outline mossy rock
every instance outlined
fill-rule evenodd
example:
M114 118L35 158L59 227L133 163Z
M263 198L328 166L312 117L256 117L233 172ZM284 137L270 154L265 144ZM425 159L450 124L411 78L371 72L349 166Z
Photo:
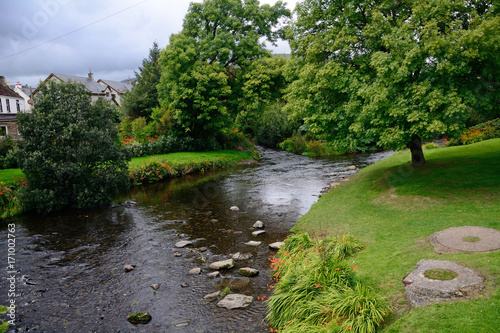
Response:
M128 321L132 324L136 325L137 324L146 324L150 322L152 318L151 319L151 315L147 312L144 311L140 312L134 313L128 316L127 321Z

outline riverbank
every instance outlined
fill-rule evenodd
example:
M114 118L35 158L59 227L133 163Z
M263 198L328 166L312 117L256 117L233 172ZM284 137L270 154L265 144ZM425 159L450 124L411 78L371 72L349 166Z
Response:
M356 268L357 277L384 295L391 302L394 315L382 329L387 332L493 332L500 324L498 313L500 298L498 291L500 271L500 251L486 252L464 252L445 254L436 254L428 236L447 228L461 226L477 226L500 229L500 139L494 139L470 145L429 150L424 151L428 163L421 167L411 167L409 153L399 153L362 170L349 180L323 196L298 222L293 232L306 232L313 238L319 239L350 233L366 246L364 250L351 258L349 263ZM449 260L476 270L485 279L484 290L470 299L466 296L460 301L440 303L411 309L406 299L403 278L415 269L415 265L422 259Z
M129 164L129 174L132 185L157 182L167 178L179 177L194 172L203 172L214 169L228 167L244 161L254 161L256 152L242 151L222 150L224 151L175 153L137 158L133 158ZM0 218L4 218L20 214L23 211L22 206L16 196L16 190L20 182L24 183L24 175L20 169L6 169L0 171Z

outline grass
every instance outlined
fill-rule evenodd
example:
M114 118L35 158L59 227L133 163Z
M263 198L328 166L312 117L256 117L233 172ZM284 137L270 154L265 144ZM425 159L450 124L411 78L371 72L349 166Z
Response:
M6 184L13 184L18 182L17 178L22 178L25 176L24 175L20 169L2 169L4 170L0 170L0 182L4 182Z
M433 270L428 270L424 272L424 276L427 278L437 280L451 280L458 276L458 274L450 270L440 269L431 269Z
M498 286L500 279L500 251L485 253L464 252L452 254L437 254L429 242L429 235L450 227L463 226L478 226L500 229L500 139L493 139L470 145L426 150L427 163L421 167L411 167L409 153L401 153L365 168L345 183L326 194L299 221L293 231L307 232L315 239L350 233L366 245L365 249L351 259L351 265L359 266L357 273L358 277L384 294L391 301L394 311L403 310L402 314L388 322L383 329L388 332L483 332L495 331L500 326ZM421 308L408 310L402 278L415 269L415 264L422 259L450 260L477 270L485 279L485 288L476 299L431 305Z

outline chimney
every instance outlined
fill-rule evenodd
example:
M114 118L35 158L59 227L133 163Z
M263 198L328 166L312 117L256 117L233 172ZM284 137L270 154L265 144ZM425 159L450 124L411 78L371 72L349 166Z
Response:
M127 80L127 84L131 84L130 76Z
M4 76L0 76L0 85L6 86L6 81Z
M15 87L21 89L22 87L21 83L18 81L15 85Z
M93 73L92 74L91 69L89 69L88 78L92 80L94 80Z

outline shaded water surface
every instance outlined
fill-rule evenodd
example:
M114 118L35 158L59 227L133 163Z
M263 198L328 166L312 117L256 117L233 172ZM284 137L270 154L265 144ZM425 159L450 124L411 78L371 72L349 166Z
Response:
M348 166L354 165L360 168L386 157L391 153L380 153L323 159L314 159L271 150L261 150L262 159L257 166L232 168L214 173L191 176L162 183L134 188L123 197L124 203L107 209L68 212L50 216L26 216L1 222L0 247L3 253L7 253L7 223L16 224L16 317L15 332L268 332L263 320L266 312L265 303L256 299L269 294L269 258L276 253L268 248L268 244L283 240L301 215L305 214L317 199L322 189L331 182L354 173ZM254 303L245 310L228 310L217 307L216 302L209 303L201 300L206 294L216 291L224 278L242 278L237 270L242 267L258 268L261 274L251 279L243 293L254 297ZM252 258L236 262L236 267L213 279L207 277L210 262L226 259L235 252L250 253ZM127 322L127 315L139 311L147 311L153 316L150 324L135 326ZM6 263L5 259L2 268L4 278L0 287L0 305L9 302ZM264 221L266 234L252 237L252 225L258 220ZM187 248L175 249L175 243L181 240L190 240L195 243ZM203 268L200 275L188 275L189 270L196 267ZM262 241L262 245L254 247L243 244L250 240ZM127 264L136 265L133 271L125 273L122 268ZM151 288L151 284L161 284L156 292ZM240 211L231 211L230 206L238 206ZM176 251L180 252L180 257L173 256Z

